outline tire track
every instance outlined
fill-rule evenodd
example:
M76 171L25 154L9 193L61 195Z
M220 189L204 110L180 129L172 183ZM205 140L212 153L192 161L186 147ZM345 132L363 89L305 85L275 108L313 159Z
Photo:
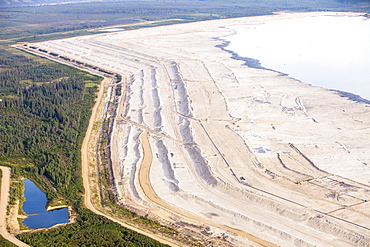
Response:
M7 207L9 199L10 181L10 168L6 167L0 166L1 172L2 170L1 187L0 209L0 234L7 240L18 246L23 247L28 247L30 246L21 241L17 239L14 235L10 234L7 230L6 218L7 212Z
M184 210L174 206L162 200L155 192L150 182L150 169L153 161L153 157L151 147L148 138L148 132L144 131L139 137L142 144L143 152L143 157L141 165L139 171L138 180L139 178L139 183L144 193L150 201L165 209L189 219L211 226L226 230L233 233L246 238L253 242L263 246L270 247L275 247L276 245L259 238L253 235L247 233L241 230L237 229L224 225L218 224L214 222L190 213L190 212Z

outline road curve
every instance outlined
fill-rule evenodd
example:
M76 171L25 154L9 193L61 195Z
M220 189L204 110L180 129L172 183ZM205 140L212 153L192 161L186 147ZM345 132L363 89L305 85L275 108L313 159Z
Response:
M30 246L17 239L11 234L7 231L6 219L8 200L9 200L10 178L10 169L11 168L7 167L0 166L1 172L2 170L1 188L0 209L0 234L7 240L18 246L23 247L25 247Z
M150 169L152 162L153 157L150 145L148 138L148 132L144 131L139 137L142 144L143 152L144 152L142 161L139 172L139 183L142 189L149 200L158 205L174 213L181 215L186 218L194 220L205 224L211 226L226 230L233 233L241 236L248 239L253 242L261 246L270 247L276 247L276 245L274 244L259 238L253 235L237 229L224 225L219 224L210 220L197 216L187 211L177 207L171 205L162 200L155 192L150 182Z
M162 243L172 246L182 246L175 243L166 239L166 238L156 234L140 229L133 225L129 224L105 214L96 208L91 201L92 194L91 193L89 177L89 169L88 150L88 146L91 136L94 124L96 120L100 121L101 117L97 115L97 110L103 98L104 92L104 86L107 82L111 80L110 78L105 78L101 83L96 102L93 108L87 131L82 145L81 152L82 158L81 156L82 162L82 173L83 183L85 191L84 201L86 208L87 208L96 214L100 215L120 224L122 226L139 233L145 235Z

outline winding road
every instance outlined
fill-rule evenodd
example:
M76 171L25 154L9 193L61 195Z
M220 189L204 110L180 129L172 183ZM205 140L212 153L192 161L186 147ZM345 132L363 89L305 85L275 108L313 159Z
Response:
M370 199L368 176L370 151L367 146L370 135L370 111L367 105L350 101L334 92L304 84L289 77L269 70L258 70L242 65L242 61L232 60L230 54L219 48L223 43L214 37L225 37L234 33L232 27L236 25L254 25L283 19L325 15L330 13L322 13L286 14L248 18L243 18L159 27L140 31L120 32L37 43L35 47L49 51L124 75L126 79L125 92L121 97L115 117L116 123L112 133L111 151L112 167L117 195L120 200L143 214L150 212L152 216L174 224L182 221L199 222L202 227L187 225L179 229L186 233L189 229L197 234L205 233L210 241L222 238L232 245L245 246L251 242L249 237L235 231L239 230L280 246L357 246L370 247L368 206ZM86 191L85 204L95 213L106 216L111 214L100 207L95 165L95 152L105 93L100 92L82 150L84 183ZM109 82L102 85L101 90L110 87ZM133 223L122 220L126 227ZM151 233L143 233L153 238Z
M83 182L85 190L85 194L84 201L86 207L96 214L100 215L109 219L127 228L154 239L162 243L167 244L173 246L183 246L168 240L166 238L147 231L145 231L130 224L125 223L110 216L98 210L93 204L91 200L92 195L90 187L89 175L88 146L91 136L93 130L93 126L96 121L100 121L101 117L97 113L98 108L103 98L105 85L110 83L111 79L109 78L104 78L101 83L96 102L92 110L92 113L84 141L83 142L81 151L82 155L82 172ZM10 181L10 168L6 167L0 166L2 172L1 185L0 214L0 234L7 240L18 246L23 247L29 247L29 246L16 238L11 234L7 231L6 220L7 207L9 199Z
M186 218L187 219L191 219L205 224L232 232L236 234L244 237L259 245L269 247L273 247L277 245L269 242L262 239L256 237L251 234L245 232L225 225L217 224L217 223L198 216L180 208L174 206L167 203L158 196L151 185L150 180L150 169L152 162L153 157L152 152L148 138L148 132L144 131L139 137L142 144L144 154L139 172L139 181L140 185L148 199L154 203L174 213L176 213Z
M0 209L0 234L7 240L13 243L18 246L22 247L26 247L30 245L28 245L17 239L11 234L7 231L6 221L7 207L9 199L10 181L10 169L11 168L7 167L0 166L1 172L2 170L1 187Z
M89 123L87 131L83 142L81 151L82 157L82 175L85 192L84 202L86 207L96 214L100 215L120 224L122 226L139 233L145 235L162 243L167 244L173 246L183 246L162 236L146 231L137 227L132 224L128 224L122 220L119 220L108 215L98 209L92 202L92 198L89 170L89 161L88 157L89 149L89 144L92 134L93 130L93 126L95 122L101 122L102 115L97 114L99 106L103 98L105 85L109 84L111 80L110 78L105 78L101 83L96 102L92 110L92 114Z

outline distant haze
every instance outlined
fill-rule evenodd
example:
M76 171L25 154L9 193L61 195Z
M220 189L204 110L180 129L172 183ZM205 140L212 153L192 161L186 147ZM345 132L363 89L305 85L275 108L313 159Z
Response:
M237 30L237 34L227 38L231 43L226 49L232 50L240 56L259 60L263 67L286 73L294 78L313 85L357 94L370 100L370 20L363 17L347 17L343 16L337 17L322 16L317 17L290 19L267 22L261 25L238 26L232 27Z

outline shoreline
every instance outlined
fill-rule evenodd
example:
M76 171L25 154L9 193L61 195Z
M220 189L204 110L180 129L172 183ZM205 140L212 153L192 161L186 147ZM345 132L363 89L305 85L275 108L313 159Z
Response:
M363 98L359 95L349 92L339 90L331 89L327 89L329 90L338 93L341 97L345 97L353 101L358 102L364 103L366 104L370 104L370 100Z
M112 168L117 196L122 203L154 218L180 225L185 232L190 229L212 240L220 239L231 245L242 246L250 243L245 233L281 246L299 243L303 246L315 245L324 246L332 245L343 246L356 238L356 245L365 246L369 241L370 218L366 213L370 184L367 176L370 153L367 147L369 137L370 110L361 104L342 98L338 94L325 89L311 86L274 71L250 68L219 47L223 43L213 37L226 37L233 32L223 27L247 23L254 24L273 19L292 18L312 15L316 13L290 14L285 13L280 15L220 20L160 27L44 42L33 45L72 58L84 58L84 62L122 74L129 80L126 86L127 97L117 101L120 112L116 117L110 144L111 150ZM146 169L145 178L138 177L142 162L146 155L151 155L151 168ZM150 154L143 147L148 143L139 136L144 131L150 132ZM151 187L163 204L145 196L150 191L145 187ZM183 211L194 216L195 223L177 212ZM144 182L149 185L141 187Z
M9 199L10 183L10 175L11 171L10 167L0 166L1 172L2 170L1 186L1 190L0 211L0 234L1 234L3 238L16 245L22 247L28 247L30 246L26 244L19 240L12 234L8 232L7 225L7 207Z
M215 38L224 42L223 44L216 46L232 54L232 58L235 59L240 60L245 62L245 65L251 68L267 70L273 71L279 73L284 76L288 76L295 80L300 81L303 83L308 83L313 86L326 89L335 92L339 93L342 97L346 97L351 100L368 104L370 103L369 99L362 96L357 92L351 91L351 88L343 89L339 89L323 86L320 85L320 78L318 82L310 81L310 82L297 78L289 73L295 73L294 68L289 72L283 72L278 69L269 68L261 65L261 61L259 59L240 55L238 54L244 50L239 47L233 48L239 50L239 52L226 48L233 42L226 39L224 39L228 37L223 37L221 38ZM326 15L310 16L310 15L302 17L305 18L319 17L326 16L330 16L334 18L339 17L363 17L368 18L368 15L363 13L350 13L352 12L347 13L337 13L335 16L330 14ZM231 36L237 35L239 31L232 26L226 27L232 29L235 33ZM257 26L265 24L265 22L253 24ZM268 22L272 22L277 20L269 20ZM346 84L350 84L349 80ZM250 26L252 24L246 24ZM259 55L263 56L263 52L262 54Z
M69 208L67 209L71 210L71 206L65 205L60 205L58 206L47 206L46 211L52 211L61 209L65 208Z
M215 46L231 54L232 55L232 59L243 61L245 66L247 66L251 68L265 70L276 72L282 75L283 76L288 76L295 80L300 81L300 80L293 77L286 73L268 68L262 66L259 60L257 59L241 56L238 53L231 50L227 49L227 47L230 43L230 41L223 40L222 38L216 38L214 39L219 40L223 42L223 44ZM352 101L370 104L370 100L364 98L357 94L346 91L339 90L327 88L319 86L314 86L338 93L341 97L345 97ZM307 83L302 81L301 81L303 83Z

